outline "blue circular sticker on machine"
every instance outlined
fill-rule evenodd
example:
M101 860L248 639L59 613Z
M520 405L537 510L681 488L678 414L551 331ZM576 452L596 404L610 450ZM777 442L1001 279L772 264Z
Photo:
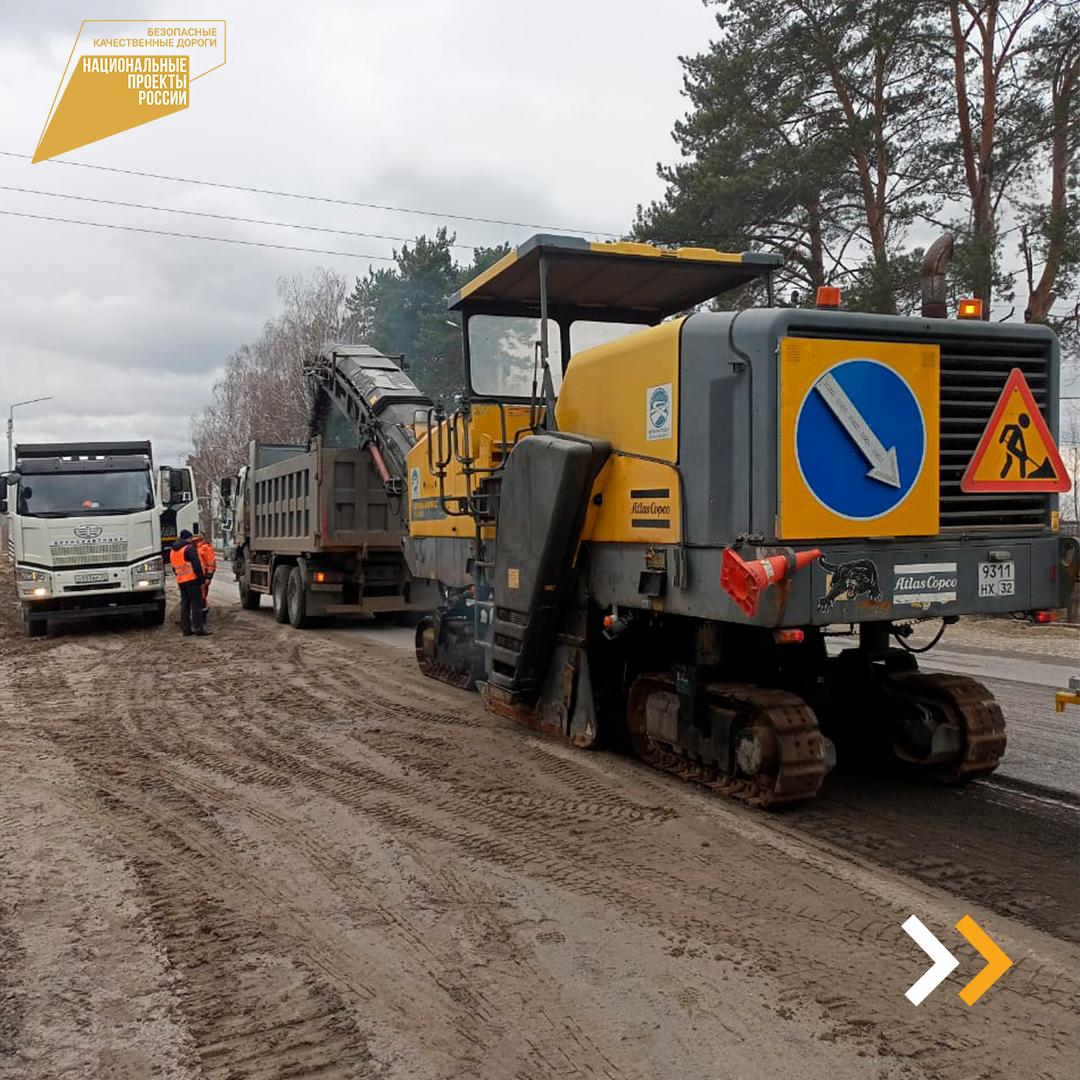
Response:
M919 401L904 378L888 365L869 359L851 359L831 367L814 382L800 406L795 429L796 459L808 488L825 507L841 517L860 520L874 519L897 508L912 490L920 474L926 453L926 427Z

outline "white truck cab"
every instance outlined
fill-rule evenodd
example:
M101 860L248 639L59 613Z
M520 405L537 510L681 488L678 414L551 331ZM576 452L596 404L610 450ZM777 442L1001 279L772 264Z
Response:
M161 625L165 616L164 572L160 527L161 505L156 488L149 441L104 443L21 444L15 450L15 470L2 476L0 511L8 514L9 552L14 555L16 591L26 630L31 637L46 634L50 622L97 619L104 616L139 614L147 625Z
M194 469L190 466L161 466L158 471L158 493L161 504L161 535L162 549L167 558L168 550L184 529L194 533L200 532L199 503L195 487Z

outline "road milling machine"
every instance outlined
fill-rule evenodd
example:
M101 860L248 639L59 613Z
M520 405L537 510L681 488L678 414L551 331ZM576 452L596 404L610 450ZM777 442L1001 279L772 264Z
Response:
M449 303L462 319L465 391L452 411L419 406L410 425L395 421L399 444L385 479L389 490L403 490L408 519L403 552L413 578L436 586L442 604L417 626L416 655L425 674L484 694L491 710L583 746L626 746L653 765L761 807L814 797L836 756L883 757L916 774L954 783L992 772L1006 748L1003 713L985 686L963 675L922 673L907 637L920 620L1050 610L1064 605L1080 563L1077 541L1058 535L1057 494L1069 485L1056 445L1059 357L1057 340L1045 326L985 323L974 302L961 304L963 318L878 316L841 311L836 290L824 290L815 309L775 307L772 301L776 256L538 235L471 280ZM720 312L697 310L714 298L749 284L767 295L768 307ZM359 395L330 396L372 445L385 437Z

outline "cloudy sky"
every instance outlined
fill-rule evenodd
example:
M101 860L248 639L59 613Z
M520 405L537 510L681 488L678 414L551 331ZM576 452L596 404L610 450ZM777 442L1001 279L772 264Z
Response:
M671 122L684 111L678 55L702 50L714 28L713 15L697 0L326 0L309 5L253 0L201 11L228 20L229 64L195 85L191 109L75 151L66 160L449 213L534 222L571 231L623 231L638 204L660 194L655 162L672 159ZM276 311L276 280L324 265L350 276L366 271L368 260L159 237L0 215L0 412L19 399L50 395L55 400L17 412L18 439L152 437L159 461L176 460L187 447L188 419L203 406L223 359ZM365 255L390 255L393 242L183 217L11 191L22 188L410 237L448 223L465 243L518 242L534 231L316 203L146 179L0 155L0 210L342 250ZM0 152L31 155L82 17L114 14L70 0L0 0ZM139 16L171 19L176 5L143 0Z
M303 5L266 0L206 7L202 15L228 18L228 65L194 85L191 109L72 152L67 160L386 204L589 230L624 231L637 204L660 193L654 164L672 158L671 124L683 109L679 55L703 48L715 23L699 0L432 0L354 0ZM17 439L152 437L159 461L174 460L187 446L188 418L204 404L222 360L276 311L276 280L323 264L349 276L366 271L367 260L166 238L0 215L0 410L20 399L51 395L54 401L16 411ZM156 181L0 155L0 185L405 236L448 223L465 243L518 242L531 232ZM67 0L0 0L0 151L31 155L82 17L114 14ZM4 210L386 255L393 242L189 218L0 190ZM137 15L171 19L177 5L142 0Z

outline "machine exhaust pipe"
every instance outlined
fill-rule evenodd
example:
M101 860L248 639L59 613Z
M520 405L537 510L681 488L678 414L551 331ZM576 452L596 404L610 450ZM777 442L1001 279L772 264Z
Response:
M939 236L926 251L922 264L920 277L921 297L921 313L924 318L947 318L946 270L954 250L954 235L947 232Z

